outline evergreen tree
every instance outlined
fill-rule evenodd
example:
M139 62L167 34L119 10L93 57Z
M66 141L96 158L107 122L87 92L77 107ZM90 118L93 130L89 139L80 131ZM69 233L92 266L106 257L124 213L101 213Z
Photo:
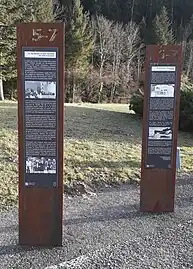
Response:
M154 31L156 44L163 44L161 45L169 44L173 44L175 41L175 39L173 31L170 20L169 19L166 7L164 6L161 11L159 15L156 15L155 19L153 23L153 29Z
M71 71L71 76L73 81L73 85L72 87L73 91L70 95L73 100L76 88L76 78L78 75L78 73L84 73L87 71L94 45L94 41L93 32L91 26L90 18L88 13L84 13L83 8L80 2L80 0L76 0L73 9L73 15L70 23L69 28L66 32L66 67L68 71Z
M53 5L52 0L23 0L23 4L22 7L23 11L24 19L28 21L47 22L52 22L53 20Z
M19 0L1 0L0 10L1 8L0 17L0 43L1 61L1 65L4 66L4 70L2 73L3 79L8 79L16 76L15 62L16 56L16 27L17 23L24 22L36 21L47 22L53 20L52 9L52 0L26 0L22 2Z
M54 2L54 16L56 21L61 21L65 23L65 31L68 32L73 15L73 0L53 0Z
M73 10L73 16L70 24L70 28L68 32L66 34L66 63L67 67L75 67L79 66L82 68L87 68L94 44L93 33L88 13L84 13L82 5L80 4L80 0L76 0L75 3Z
M2 69L1 75L3 79L3 80L10 79L15 76L16 76L15 62L16 54L15 56L16 48L16 27L17 22L21 21L22 17L22 14L20 8L21 7L17 1L13 0L3 0L1 1L0 10L1 8L0 17L0 42L1 64L3 71Z
M1 10L0 15L0 60L1 72L0 76L3 81L16 79L16 73L17 75L16 66L16 27L17 23L23 22L38 21L45 22L52 21L53 17L52 0L22 0L24 1L16 0L1 0L0 9Z

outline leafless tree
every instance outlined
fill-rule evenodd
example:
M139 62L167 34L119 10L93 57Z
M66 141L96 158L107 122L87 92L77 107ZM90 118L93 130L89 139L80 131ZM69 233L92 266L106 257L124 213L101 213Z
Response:
M181 23L181 28L180 26L181 32L181 36L180 40L182 45L183 51L183 65L184 71L187 76L189 76L193 77L193 67L192 69L193 63L193 42L192 38L193 30L193 14L188 24L184 27L183 28L183 23Z
M2 69L3 65L2 64L2 57L3 59L2 55L2 51L1 51L0 52L0 100L4 100L4 95L3 84ZM1 32L0 33L0 42L1 40ZM1 31L1 26L0 25L0 29ZM1 46L0 48L0 50L1 50ZM1 41L0 44L1 45Z
M135 4L135 0L132 0L131 11L131 21L133 21L134 11Z
M186 76L190 77L190 75L192 79L193 75L193 67L192 69L193 63L193 40L191 40L186 44L186 48L184 60L184 65Z
M138 54L139 49L141 40L140 41L139 28L135 23L131 22L125 27L125 54L125 58L127 62L127 70L129 74L130 72L130 65L134 59L135 59Z
M111 57L112 83L110 97L110 102L113 102L113 100L115 96L116 91L116 87L120 84L120 78L119 74L121 66L121 62L123 61L124 41L124 36L125 34L124 29L122 24L116 23L112 28L112 34L111 52Z
M188 46L189 40L191 36L191 35L193 32L193 16L192 16L189 23L187 24L185 28L183 26L182 29L183 32L182 37L182 42L181 40L183 51L183 65L186 66L187 66L187 60L190 61L187 58L188 50L189 50Z
M97 40L95 48L96 56L98 61L99 71L100 85L98 95L98 101L100 104L101 100L102 93L103 91L104 81L103 79L105 66L110 59L111 54L110 54L112 43L112 34L113 22L110 21L106 19L102 16L96 16L95 30L97 36Z
M1 75L0 76L0 100L4 100L4 96L3 87L3 81ZM1 71L0 70L0 72L1 72Z
M134 72L137 73L136 81L139 76L141 65L140 55L141 43L139 32L139 27L135 23L131 21L128 25L124 26L119 23L114 23L100 16L96 18L96 22L95 24L97 37L95 49L96 54L96 61L98 64L99 76L100 84L98 94L98 102L101 102L102 95L104 90L104 85L109 89L110 93L110 102L114 101L116 95L119 95L122 90L128 88L132 80L133 80L132 75Z
M124 85L129 85L132 80L133 82L134 78L134 74L137 70L137 74L136 81L139 76L141 66L140 51L143 47L144 45L142 44L140 39L139 28L135 23L131 22L129 22L129 24L125 26L124 45L124 50L122 67L125 71L122 73L126 75L122 78L122 82L124 80Z
M174 16L174 0L171 0L171 24L173 24Z

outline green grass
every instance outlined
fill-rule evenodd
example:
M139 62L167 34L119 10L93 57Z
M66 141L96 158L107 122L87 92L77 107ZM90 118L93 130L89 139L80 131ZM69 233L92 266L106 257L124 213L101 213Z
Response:
M92 183L115 183L135 181L140 181L141 139L141 123L133 113L128 110L128 105L86 104L65 104L65 130L64 159L65 168L64 173L64 182L67 187L77 180ZM17 153L17 103L5 101L7 102L0 102L0 116L1 114L0 128L0 205L12 205L16 203L18 194ZM191 134L179 133L179 145L181 149L182 157L182 169L180 173L189 173L193 172L193 137Z

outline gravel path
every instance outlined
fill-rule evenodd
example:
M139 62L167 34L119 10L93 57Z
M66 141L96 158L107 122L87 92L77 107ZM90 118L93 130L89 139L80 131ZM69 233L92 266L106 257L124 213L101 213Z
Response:
M118 189L108 188L92 197L78 197L71 199L65 197L65 208L64 231L63 247L48 249L29 248L25 250L17 245L18 236L17 215L17 210L15 209L7 213L0 213L0 269L14 268L23 269L46 269L66 269L71 268L84 269L106 269L110 268L125 269L149 269L153 268L158 269L177 268L181 269L188 268L193 268L193 181L189 176L184 179L178 180L176 190L176 206L174 214L144 214L139 212L139 188L134 185L125 185Z

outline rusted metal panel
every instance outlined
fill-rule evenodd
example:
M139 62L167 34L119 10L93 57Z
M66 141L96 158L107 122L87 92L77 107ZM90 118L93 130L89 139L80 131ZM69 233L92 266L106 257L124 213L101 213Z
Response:
M145 74L144 108L143 119L142 144L141 178L140 195L140 210L144 212L173 212L174 210L175 189L176 167L177 140L178 132L179 113L180 97L181 68L182 64L182 47L178 45L151 45L147 47L146 53ZM146 164L147 162L148 141L149 127L149 121L148 117L149 109L150 81L150 72L151 64L163 65L175 65L177 69L176 77L175 94L173 116L172 127L173 131L172 142L171 166L169 169L161 168L160 169L153 167L147 168Z
M64 105L64 24L60 23L24 23L17 26L17 60L18 82L18 132L19 154L19 244L23 245L62 246L62 226L63 204L63 151ZM24 110L24 85L23 81L24 71L22 66L23 48L28 48L37 49L57 48L58 54L58 82L59 84L57 109L57 136L58 156L57 185L55 188L51 187L33 187L27 188L24 183L25 181L25 172L24 135L24 123L23 119L25 111Z

